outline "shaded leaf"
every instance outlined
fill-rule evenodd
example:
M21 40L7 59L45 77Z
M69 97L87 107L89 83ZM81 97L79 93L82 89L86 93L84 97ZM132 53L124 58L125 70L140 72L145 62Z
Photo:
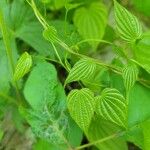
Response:
M113 123L103 119L104 118L102 118L98 116L94 116L92 120L89 128L88 133L87 135L90 142L94 142L98 140L102 139L116 133L120 132L121 130L117 125L113 124ZM98 149L103 150L126 150L128 149L127 146L125 139L122 137L116 137L118 138L114 138L109 140L103 141L105 142L98 143L95 145Z
M89 5L91 6L85 7L81 7L76 10L74 16L74 23L77 28L79 33L81 34L84 39L102 39L105 30L107 18L107 11L105 7L102 3L98 2L94 2ZM96 45L100 42L89 42L94 46L98 46Z
M57 84L57 74L55 69L53 65L52 65L48 63L44 62L42 63L38 63L37 66L35 66L31 72L29 77L26 82L24 89L24 95L26 99L33 109L37 110L41 109L40 110L48 103L50 104L48 105L52 105L55 100L55 92L52 92Z
M144 137L144 144L143 149L145 150L149 150L150 146L150 129L149 131L150 127L150 120L146 120L148 121L144 121L142 124L143 133Z
M142 39L137 42L134 47L134 52L136 61L140 64L139 65L143 67L146 71L150 73L150 58L149 60L150 56L150 34L147 34L143 36Z

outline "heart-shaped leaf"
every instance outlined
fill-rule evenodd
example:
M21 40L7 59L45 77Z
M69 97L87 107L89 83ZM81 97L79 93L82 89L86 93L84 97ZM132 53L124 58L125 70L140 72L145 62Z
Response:
M114 0L115 17L116 22L117 26L117 29L120 35L120 37L126 41L130 42L134 42L135 40L140 38L142 33L142 28L136 17L133 15L126 9L117 2L115 1L117 0Z
M102 91L101 95L96 97L97 103L97 110L96 108L97 113L103 117L107 120L111 121L117 124L117 125L125 127L126 125L126 103L125 99L120 93L118 90L109 88L107 88Z
M86 132L90 124L92 117L94 113L95 107L95 101L93 92L92 92L88 89L86 88L84 88L80 90L72 90L68 96L68 108L72 118L74 119L81 129L82 129Z

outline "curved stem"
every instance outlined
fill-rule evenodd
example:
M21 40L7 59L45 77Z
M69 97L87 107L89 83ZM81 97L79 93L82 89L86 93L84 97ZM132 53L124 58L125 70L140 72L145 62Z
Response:
M101 143L111 139L119 137L125 134L125 132L119 132L121 133L116 133L104 138L98 140L87 144L85 144L74 149L77 150L84 149L85 148L95 145L99 143Z
M97 39L86 39L81 41L75 44L77 45L77 46L87 42L93 41L98 42L104 43L112 45L114 44L108 41Z
M81 58L85 58L94 62L98 65L102 66L106 68L108 68L119 74L122 74L121 70L120 70L115 67L114 66L103 63L98 60L87 56L79 53L77 53L73 51L71 51L73 50L69 48L68 45L67 46L64 42L60 41L62 42L58 43L59 44L67 51L72 54L77 56Z
M65 65L64 65L62 61L56 48L54 44L52 43L51 43L54 50L59 61L62 66L67 70L68 70Z

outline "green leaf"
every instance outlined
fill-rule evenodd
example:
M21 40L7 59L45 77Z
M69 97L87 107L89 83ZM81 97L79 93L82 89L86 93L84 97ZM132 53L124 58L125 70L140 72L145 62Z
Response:
M81 5L83 4L81 3L71 3L67 2L65 5L66 10L68 11L72 9L74 9L80 6Z
M74 16L74 23L78 30L78 31L83 38L86 39L94 39L101 40L104 34L107 20L107 11L105 7L102 3L98 2L94 2L90 4L90 6L85 7L81 7L76 10ZM91 46L98 46L96 45L100 42L91 42L89 43L93 45Z
M128 42L133 42L140 38L142 34L142 28L136 17L133 15L126 9L122 6L115 0L114 1L115 17L118 32L121 38Z
M70 71L68 76L65 82L66 84L74 81L85 80L89 78L91 76L92 76L96 69L96 64L94 63L90 60L84 59L82 59L78 61Z
M92 120L89 128L88 133L87 135L90 142L94 142L101 139L105 138L116 133L120 132L121 130L117 125L113 124L113 123L103 119L101 117L95 116ZM122 137L117 137L100 143L98 143L95 145L98 149L103 150L126 150L128 149L127 146L125 139Z
M24 95L26 99L33 109L38 110L42 110L44 106L48 103L50 104L48 105L52 105L55 100L55 96L56 98L55 92L51 92L54 91L55 87L57 84L57 74L55 69L54 66L48 63L44 62L41 63L38 63L33 69L30 74L30 75L25 84L24 91Z
M149 107L150 103L149 99L150 95L149 88L147 88L138 83L136 83L132 89L131 89L129 97L128 112L128 127L131 128L134 126L137 126L137 128L133 130L129 131L127 138L127 140L133 143L138 146L142 149L143 147L143 135L141 127L138 127L142 122L149 118L150 118L150 111ZM117 75L113 74L115 75L111 75L112 84L111 86L118 89L122 92L125 93L125 90L123 84L123 78L120 77L122 76Z
M29 5L23 0L14 0L10 3L6 2L3 4L4 0L2 1L2 5L4 12L6 23L7 25L10 29L14 39L19 39L21 40L30 46L36 51L41 54L46 56L50 56L51 58L55 58L54 55L53 49L51 47L48 41L45 40L42 35L43 29L41 25L36 18L33 11Z
M28 73L32 65L32 59L30 55L26 52L24 52L19 59L16 66L14 75L14 79L15 81L21 79L24 75Z
M150 127L150 120L146 120L148 121L144 121L142 124L143 133L144 137L144 145L143 148L144 146L143 150L149 150L150 146L150 129L149 131Z
M101 88L108 87L109 85L109 73L108 69L101 67L97 66L96 70L93 75L88 77L89 78L81 82L86 86L84 87L86 87L92 90L93 92L98 93L103 89Z
M150 1L148 0L132 0L133 3L136 9L141 12L145 15L150 16L150 10L149 12L150 5Z
M29 45L36 51L40 54L46 56L51 56L49 57L54 58L54 53L52 48L49 42L45 40L43 36L42 35L43 30L42 29L41 25L37 22L33 21L35 22L31 22L25 23L28 25L24 25L17 31L16 36L18 38L22 40Z
M44 38L50 42L54 43L55 42L59 41L57 36L57 32L55 28L52 26L49 27L43 31L43 34Z
M142 39L137 42L134 47L134 52L136 61L140 64L138 65L140 65L148 72L150 73L150 58L149 60L150 56L150 34L145 34L142 38Z
M88 128L91 121L92 117L94 113L95 107L95 102L94 95L89 89L85 88L84 88L80 90L72 90L69 94L67 98L68 108L71 116L79 126L80 128L86 132Z
M124 97L122 96L118 90L109 88L107 88L102 91L101 95L96 97L97 105L96 104L97 108L96 109L97 113L107 120L111 121L112 122L117 124L117 125L125 127L126 125L126 116L127 118L126 109L126 101Z
M37 110L33 110L29 109L21 108L20 109L21 114L23 115L31 127L34 134L38 137L51 143L56 144L63 144L65 143L64 138L63 138L68 126L67 125L67 117L64 113L64 110L60 110L60 107L58 110L58 101L59 100L55 101L55 105L52 106L54 107L50 107L47 105L46 104L42 111Z
M129 65L123 68L123 74L124 84L126 88L127 91L129 91L134 85L138 77L138 69L136 65L132 64L133 65Z

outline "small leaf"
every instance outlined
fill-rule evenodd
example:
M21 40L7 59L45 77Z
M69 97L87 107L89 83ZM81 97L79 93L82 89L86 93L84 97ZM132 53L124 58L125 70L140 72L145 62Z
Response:
M53 42L58 42L59 40L57 36L57 32L55 28L53 26L49 26L48 28L43 31L43 34L44 38L50 42L55 43Z
M117 124L117 125L125 127L126 117L126 103L125 99L120 93L118 90L109 88L107 88L102 91L101 95L96 97L97 103L97 110L96 108L97 113L103 117L107 120L111 121Z
M133 42L140 38L142 34L142 28L136 17L133 15L127 10L122 6L115 0L114 1L115 17L116 22L117 26L117 29L119 33L121 38L128 42Z
M94 2L89 5L91 6L85 7L84 6L79 8L75 11L74 19L74 23L77 28L80 35L85 39L102 39L103 35L104 35L107 19L107 11L105 5L99 2ZM93 46L98 46L96 45L100 42L91 42L89 43Z
M15 81L20 79L27 73L28 73L32 65L32 59L30 55L26 52L22 54L18 61L15 69L14 78Z
M123 69L123 74L124 84L126 88L127 91L129 91L134 85L138 77L138 69L136 65L132 64L133 65L129 65L124 68Z
M89 60L85 59L82 59L78 61L70 71L65 83L67 83L65 84L69 83L73 81L85 80L89 78L94 72L96 69L96 64Z
M80 90L72 90L69 94L67 100L68 98L68 108L72 118L74 119L79 126L79 127L85 131L87 131L88 128L91 121L92 117L94 113L95 107L95 101L93 92L92 92L88 89L86 88L84 88Z

